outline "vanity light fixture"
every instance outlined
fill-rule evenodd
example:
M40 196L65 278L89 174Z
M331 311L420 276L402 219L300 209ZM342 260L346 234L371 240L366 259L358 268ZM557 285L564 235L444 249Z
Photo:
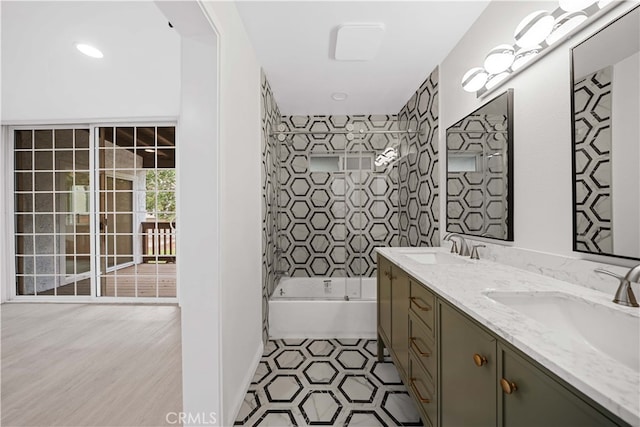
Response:
M475 92L481 89L486 83L488 79L489 75L482 67L476 67L471 69L463 76L462 81L462 85L465 91L471 92Z
M80 52L90 57L94 58L99 59L104 57L103 53L100 50L95 47L88 44L82 43L76 43L75 46Z
M519 69L536 56L541 49L541 45L537 45L527 48L522 48L516 52L514 61L511 66L512 71L516 71Z
M559 4L560 8L567 12L574 12L583 10L587 8L599 0L559 0Z
M474 67L468 70L462 78L461 83L464 90L468 92L476 92L476 97L481 97L487 94L515 74L554 48L582 27L584 23L612 8L625 2L610 0L559 0L559 6L552 12L545 10L538 10L527 15L518 25L514 33L514 41L512 45L502 44L491 49L485 58L483 67Z
M506 71L513 63L515 56L515 51L512 45L502 44L491 49L487 55L484 62L484 69L491 74L497 74Z
M506 71L504 72L490 76L485 86L488 90L494 87L510 75L510 73Z
M581 11L574 12L568 12L555 19L554 28L551 34L547 37L546 42L549 46L561 39L583 23L583 22L587 20L587 15Z
M521 47L529 47L538 45L546 39L553 29L555 18L547 11L543 10L539 10L525 17L516 28L514 36L516 44Z

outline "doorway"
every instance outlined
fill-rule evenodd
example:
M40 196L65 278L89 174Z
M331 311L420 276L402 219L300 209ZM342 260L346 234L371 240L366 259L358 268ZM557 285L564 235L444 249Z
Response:
M15 296L53 297L58 296L85 296L123 298L175 298L177 294L176 271L176 213L175 126L150 126L52 127L48 128L12 129L14 148L15 272Z

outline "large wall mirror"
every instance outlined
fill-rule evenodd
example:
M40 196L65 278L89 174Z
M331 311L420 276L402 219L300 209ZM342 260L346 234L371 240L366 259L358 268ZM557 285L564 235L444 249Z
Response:
M574 251L640 259L640 38L640 7L636 7L572 49L573 185L573 199Z
M513 90L509 89L447 129L446 135L447 155L447 231L502 240L513 241Z

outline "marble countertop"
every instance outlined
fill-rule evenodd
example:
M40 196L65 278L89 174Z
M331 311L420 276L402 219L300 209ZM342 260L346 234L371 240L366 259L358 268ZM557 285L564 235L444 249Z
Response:
M377 248L377 252L397 265L452 304L508 342L614 414L634 426L640 425L640 373L583 343L577 340L567 339L565 335L489 298L485 294L488 290L495 291L558 292L566 293L593 304L602 304L636 317L640 323L640 309L621 306L610 301L613 296L591 289L487 260L471 260L464 258L467 262L454 264L422 264L410 258L406 254L433 251L448 252L447 248ZM621 332L612 330L612 335Z

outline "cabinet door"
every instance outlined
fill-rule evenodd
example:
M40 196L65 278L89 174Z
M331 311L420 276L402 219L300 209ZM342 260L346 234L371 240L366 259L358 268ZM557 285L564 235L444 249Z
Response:
M402 377L406 380L408 371L408 340L409 342L408 322L409 300L410 284L408 275L402 270L394 266L392 268L392 285L391 290L392 312L392 322L391 320L392 331L391 336L392 350L397 360L399 370Z
M496 339L474 324L460 313L445 303L440 303L440 348L441 384L441 426L495 426L497 417L495 384L496 378Z
M391 344L391 263L383 257L378 256L377 276L378 284L377 294L378 302L378 332L386 342L387 344Z
M532 364L511 350L499 344L499 367L498 386L499 398L498 407L499 425L508 427L519 426L571 427L608 426L618 425Z

